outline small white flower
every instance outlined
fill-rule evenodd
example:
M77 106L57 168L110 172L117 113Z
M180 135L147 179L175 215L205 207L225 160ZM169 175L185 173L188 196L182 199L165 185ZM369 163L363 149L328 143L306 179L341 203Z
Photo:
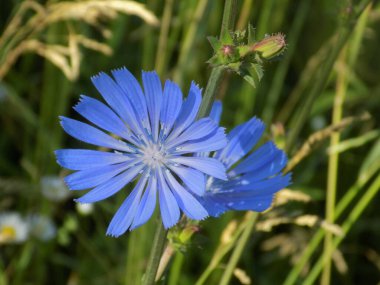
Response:
M88 204L90 203L85 204L77 203L76 205L76 209L78 212L79 213L83 215L83 216L91 214L93 212L93 208L94 208L93 204Z
M34 237L43 241L47 241L50 240L56 236L57 229L53 221L47 216L42 215L38 214L31 214L33 215L29 215L27 220L29 221L30 229L30 235L34 236Z
M17 213L13 212L0 213L0 244L4 243L19 243L23 242L28 238L29 230L29 226L27 222Z
M63 181L64 180L57 176L43 176L41 180L41 190L43 195L49 200L57 202L66 200L70 195L70 193L66 187Z

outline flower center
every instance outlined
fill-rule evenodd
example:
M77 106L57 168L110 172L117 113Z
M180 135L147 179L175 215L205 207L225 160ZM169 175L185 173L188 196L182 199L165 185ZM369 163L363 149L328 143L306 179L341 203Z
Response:
M148 166L152 168L160 167L166 162L165 153L162 148L162 147L155 144L151 144L142 150L143 154L142 161Z
M13 240L16 238L16 229L14 227L10 226L3 226L0 231L0 239L8 241Z

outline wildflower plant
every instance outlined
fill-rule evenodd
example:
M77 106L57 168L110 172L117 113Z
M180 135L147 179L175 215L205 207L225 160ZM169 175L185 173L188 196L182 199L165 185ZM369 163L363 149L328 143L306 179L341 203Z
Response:
M207 180L207 185L205 194L198 198L207 210L210 216L216 217L229 210L249 210L258 212L262 212L268 209L272 204L275 193L289 185L290 183L291 174L282 175L281 172L287 163L287 158L285 152L277 148L273 142L269 141L253 151L252 150L262 137L265 127L264 123L255 117L236 127L227 135L228 141L227 145L222 149L212 154L212 156L224 164L227 170L228 181L222 180L210 176ZM219 123L223 105L219 102L215 102L210 115L215 121ZM207 157L209 153L202 154Z
M15 243L21 243L26 241L29 237L30 225L18 212L4 212L0 214L0 244Z
M224 147L227 142L223 129L212 119L208 117L196 120L196 116L201 102L201 91L197 85L192 83L187 97L184 101L180 88L174 83L167 80L163 89L159 78L155 72L142 72L144 92L135 78L126 68L111 71L114 79L102 72L91 80L108 105L82 94L80 102L73 108L81 115L95 126L61 116L62 127L67 133L77 139L96 146L111 149L112 152L96 150L78 149L64 149L56 151L57 161L63 167L77 171L64 178L70 190L78 190L93 189L77 200L81 203L93 203L107 198L115 194L128 184L136 180L136 186L119 208L108 227L107 235L118 236L145 223L153 215L158 195L162 221L166 229L176 224L180 217L180 209L188 217L195 220L201 220L208 216L208 212L195 197L205 194L205 174L223 180L227 179L224 166L217 158L193 156L194 153L215 151Z
M213 66L216 67L220 66L224 69L232 71L243 77L246 81L254 87L256 86L263 76L263 63L266 61L272 60L282 55L286 47L285 36L281 33L271 35L267 35L261 40L257 42L255 35L255 30L250 24L247 30L234 32L227 31L223 33L219 39L215 37L207 37L214 51L214 55L207 61Z

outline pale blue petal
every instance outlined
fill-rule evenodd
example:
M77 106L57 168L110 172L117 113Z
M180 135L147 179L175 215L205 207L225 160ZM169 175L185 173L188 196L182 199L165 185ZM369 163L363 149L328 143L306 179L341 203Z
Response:
M95 168L112 164L115 164L135 160L135 158L124 155L120 153L114 153L98 151L94 150L76 149L62 149L60 150L56 150L55 152L58 164L65 168L73 170L83 170L91 168Z
M154 211L156 206L157 186L157 180L155 176L151 176L148 181L148 185L141 200L131 227L130 229L132 230L138 227L147 222L152 215Z
M232 193L239 194L242 198L250 196L253 193L258 196L265 196L271 194L273 194L278 191L284 188L290 184L291 175L289 174L283 176L279 175L266 180L254 181L244 181L242 185L237 186L232 189L225 187L223 191L225 196L230 195L227 193Z
M201 172L195 169L178 165L178 166L173 165L169 165L169 167L184 183L187 186L189 190L198 195L201 196L205 193L205 175Z
M158 182L159 200L161 215L162 220L165 228L169 228L173 226L178 222L180 215L180 211L176 200L169 188L162 174L161 169L158 172Z
M259 140L261 137L265 128L263 123L259 119L254 118L249 121L236 128L228 136L229 141L226 147L221 151L217 153L216 158L218 158L229 168L241 158L248 153Z
M196 140L201 139L211 134L218 129L218 127L214 121L212 119L208 118L202 118L192 124L177 137L171 137L171 139L168 139L165 145L167 149L177 146L184 143L185 142L191 140Z
M183 96L181 91L177 84L168 80L165 82L163 98L163 103L161 107L161 113L160 115L161 125L164 137L166 137L170 132L180 112L182 104L182 98Z
M111 109L101 102L97 100L84 95L82 94L80 102L73 108L85 118L99 127L107 131L117 135L128 140L132 139L131 138L131 134L129 130L119 117L114 113Z
M146 100L143 92L138 81L132 74L129 70L124 67L119 69L113 70L112 73L117 83L127 95L134 108L136 112L137 117L141 120L142 126L149 131L151 131L148 112Z
M160 80L156 72L152 71L153 72L143 72L142 75L144 90L147 102L147 106L148 108L154 141L157 141L158 137L159 127L160 112L162 101L162 88Z
M175 154L179 154L199 152L209 152L219 150L226 146L227 144L227 140L223 128L218 128L218 130L207 137L197 140L193 141L189 141L183 144L182 144L176 148Z
M139 173L145 166L142 164L130 168L119 175L114 177L94 188L87 193L83 196L75 200L81 203L91 203L103 200L113 195L119 191L136 177Z
M95 187L105 182L136 163L132 162L124 162L124 163L102 166L100 167L87 169L78 171L67 176L64 179L67 185L70 190L81 190L90 188Z
M87 124L79 121L63 117L60 117L62 126L65 131L70 135L75 138L84 142L95 145L109 148L122 151L131 152L135 152L135 149L130 146L124 142L116 139L103 132L98 129Z
M169 140L178 136L184 130L192 124L196 117L200 106L202 97L201 95L201 91L197 85L193 81L190 88L189 94L182 106L181 110L172 132L169 136Z
M127 96L123 91L120 86L115 83L112 78L101 71L98 75L91 78L94 85L109 105L127 124L133 132L137 135L143 135L144 133L140 126L133 108Z
M245 174L241 176L241 180L255 181L273 176L277 174L284 168L287 163L287 158L284 152L283 152L279 150L275 155L275 157L270 161L263 165L259 168Z
M241 198L237 197L237 199L232 198L234 197L229 197L229 207L234 210L238 210L242 211L249 210L258 212L262 212L270 208L274 200L275 194L271 194L273 195L254 197L256 196L250 197L246 197L243 201Z
M128 197L124 201L112 219L108 227L107 231L107 235L117 237L125 233L131 225L134 218L135 218L138 207L142 193L145 187L147 179L145 175L139 180L139 181L133 190Z
M170 172L169 170L164 171L165 178L173 193L180 207L185 214L187 216L192 219L197 220L201 220L207 217L208 215L207 211L204 208L187 190L180 185Z
M212 109L211 109L209 117L212 119L219 125L222 112L222 105L221 101L217 100L213 103Z
M217 160L213 158L203 157L186 157L178 156L180 157L175 157L171 158L171 162L177 163L191 167L196 169L211 176L224 180L228 180L225 172L225 168L223 164Z
M228 210L245 211L249 210L251 211L262 212L268 209L272 205L274 197L274 194L270 195L262 196L256 196L252 193L253 195L249 196L245 196L244 199L236 193L232 193L227 196L222 193L218 193L213 195L210 203L208 204L209 208L206 208L212 216L218 216ZM217 207L214 206L217 205Z
M224 202L221 202L216 199L214 194L208 193L206 191L206 195L205 195L201 197L197 197L198 201L202 204L210 216L214 217L218 217L222 214L229 210L224 204Z
M275 158L279 151L278 149L272 141L266 143L259 148L251 154L245 159L236 166L231 172L234 175L245 173L247 173L258 169L269 162L270 162Z

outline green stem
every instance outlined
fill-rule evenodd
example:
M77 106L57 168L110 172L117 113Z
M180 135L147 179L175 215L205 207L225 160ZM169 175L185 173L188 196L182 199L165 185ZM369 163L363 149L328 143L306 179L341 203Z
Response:
M210 113L212 107L212 103L214 102L218 88L219 85L221 80L223 71L223 67L215 67L217 68L213 68L207 85L205 91L200 108L198 115L198 119L206 116Z
M219 285L226 285L230 284L230 280L232 276L233 272L236 267L239 260L248 241L254 228L254 226L259 214L255 212L251 212L250 215L249 220L239 240L238 241L236 246L232 254L225 270L223 274L220 282Z
M380 175L378 175L375 181L371 185L366 192L359 201L349 215L342 226L343 235L335 238L332 245L331 249L328 253L330 258L334 251L343 240L353 225L357 220L368 205L373 199L379 190L380 188ZM325 260L326 262L325 256L321 256L316 263L312 269L306 280L304 281L303 285L315 284L315 281L324 266Z
M203 98L198 115L198 119L204 117L208 115L212 107L212 103L214 102L220 81L222 77L223 71L223 67L213 67L210 77L207 84ZM226 0L225 3L221 28L220 37L234 28L236 15L237 5L237 0Z
M326 221L330 223L334 223L337 184L339 157L339 153L334 152L329 155L327 183L326 210ZM343 107L347 86L347 75L346 71L342 69L340 72L338 72L336 93L334 101L332 124L337 124L342 120ZM333 247L332 243L333 237L331 232L326 232L324 246L323 254L325 258L325 265L321 281L321 285L326 285L330 284L331 270L331 266L330 253ZM332 135L330 141L330 147L334 147L339 144L340 138L340 134L339 132ZM346 49L344 49L341 57L343 63L346 56Z
M185 256L181 253L177 253L174 259L173 264L171 268L170 277L168 281L168 285L175 285L180 284L180 279L182 268L185 258L184 259Z
M356 20L360 15L363 10L371 1L369 0L363 0L357 7L358 12L353 15L347 16L337 32L337 38L330 53L328 54L324 64L321 68L320 72L308 96L299 113L296 113L293 117L287 143L287 151L291 150L295 145L294 144L309 114L315 100L322 92L328 79L333 66L340 52L350 37L353 29L356 23ZM343 8L343 11L352 11L352 6Z
M315 251L322 240L326 232L322 229L319 229L315 234L312 239L308 244L301 257L288 275L285 281L284 285L290 285L295 284L298 277L307 262ZM359 177L358 181L350 188L340 200L335 209L335 213L334 217L333 222L337 220L357 195L365 184L372 178L375 173L374 171L370 174L363 177ZM369 9L367 9L363 14L359 20L355 33L353 36L353 40L350 44L349 48L350 52L348 55L348 65L352 67L355 64L359 49L358 45L361 41L366 24L368 19Z
M292 24L291 31L288 38L288 42L291 43L288 47L286 51L286 55L277 69L275 74L269 91L268 92L267 99L264 110L263 115L263 121L269 125L272 121L276 106L278 102L280 95L284 88L283 89L285 78L289 68L291 60L296 50L297 43L304 23L306 18L308 14L311 1L310 0L306 0L301 2L297 10L295 19Z
M173 0L166 0L163 14L162 19L160 34L159 38L158 47L156 55L155 70L156 70L158 74L164 74L165 72L164 68L167 57L167 51L168 37L170 25L172 17L173 5Z
M147 268L147 270L143 278L143 280L142 284L145 285L152 285L155 283L155 279L159 264L162 253L165 245L167 234L168 231L164 228L161 218L158 222L158 226L156 232L153 242L151 252L148 263Z
M206 8L209 4L209 0L200 0L197 4L192 20L187 31L181 47L180 55L178 60L178 64L174 73L173 78L175 82L181 86L183 82L183 80L185 73L185 69L189 62L191 58L192 58L190 54L193 48L197 34L199 31L201 24L201 22L205 16Z
M205 284L205 283L211 274L220 264L225 255L231 251L234 246L249 222L249 214L251 213L247 213L246 216L232 235L231 239L226 243L220 243L213 256L209 264L203 272L195 284L196 285L201 285Z

